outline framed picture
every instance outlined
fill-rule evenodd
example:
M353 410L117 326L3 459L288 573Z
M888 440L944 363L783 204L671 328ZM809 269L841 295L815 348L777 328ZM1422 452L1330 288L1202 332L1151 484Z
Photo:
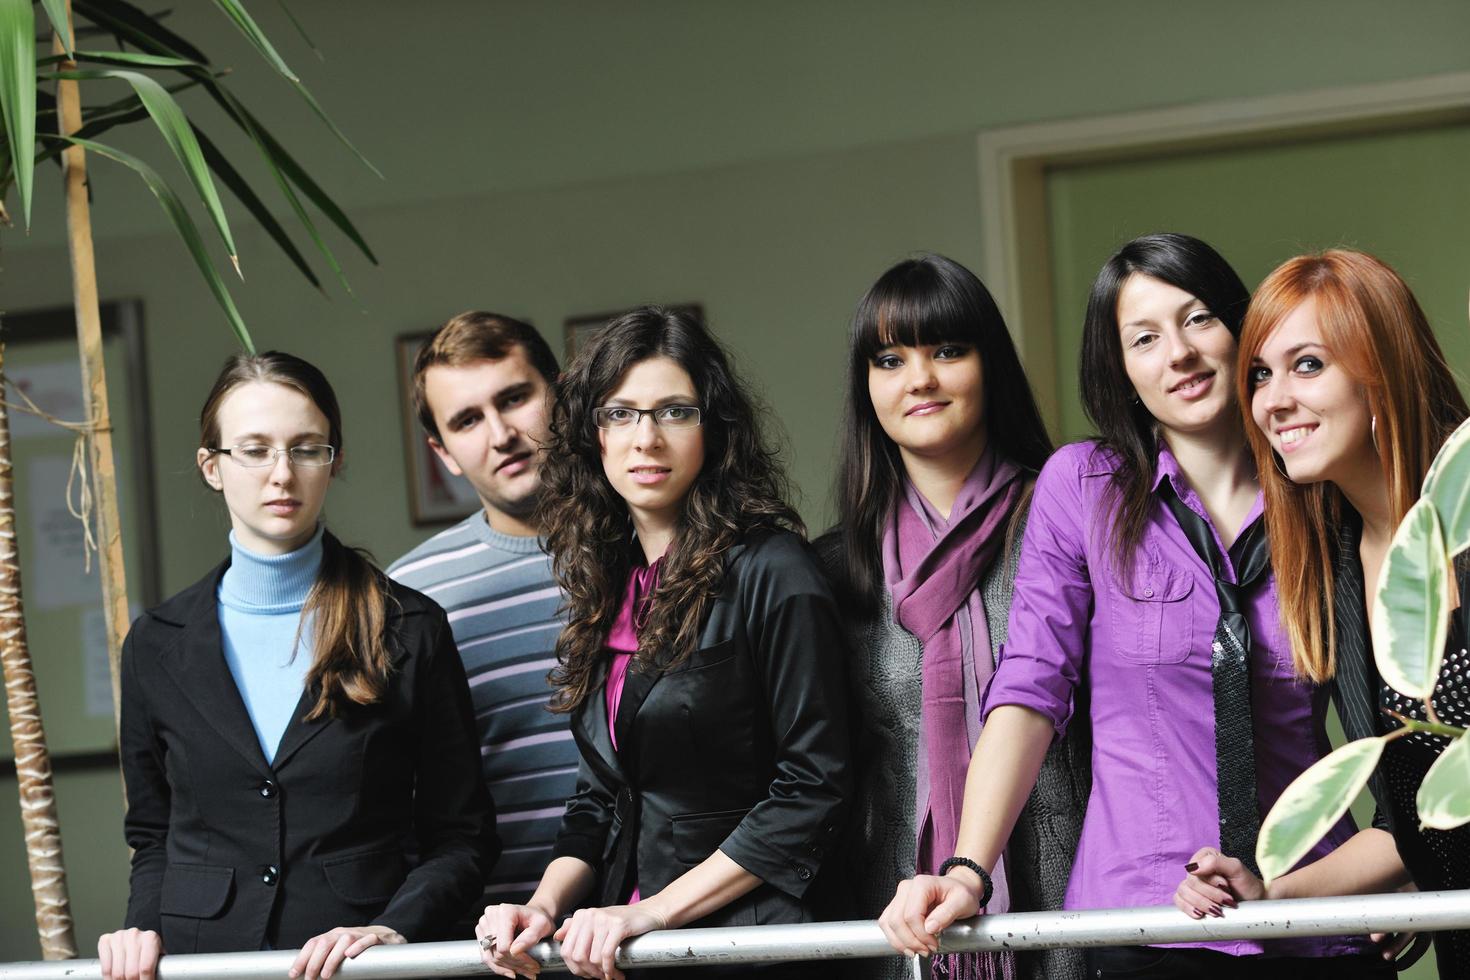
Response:
M603 313L568 317L564 322L564 337L565 359L562 367L570 365L576 356L607 323L632 310L627 309ZM666 309L688 315L700 322L705 322L701 303L667 304Z
M402 428L412 523L416 526L443 525L462 520L483 506L467 479L450 473L429 446L413 406L413 368L418 349L434 334L433 329L398 335L395 339L395 350L401 397Z
M25 396L54 418L77 422L86 416L74 311L69 307L7 313L3 319L5 396L9 405L14 525L24 587L24 617L34 661L48 745L55 768L117 767L117 759L108 642L97 556L89 556L85 528L74 515L81 486L74 478L75 433L25 411ZM193 486L193 444L169 447L164 467L154 465L143 306L137 299L101 303L102 337L106 366L129 611L134 616L160 599L157 478L184 483L204 511L215 503ZM0 772L14 773L12 745L7 739L0 747ZM209 379L193 379L201 395ZM0 705L0 725L8 725L7 713Z

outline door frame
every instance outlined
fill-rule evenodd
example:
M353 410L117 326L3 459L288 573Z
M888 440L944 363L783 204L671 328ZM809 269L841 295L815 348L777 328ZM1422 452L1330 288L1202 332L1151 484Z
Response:
M1046 174L1052 167L1151 158L1162 155L1360 135L1470 121L1470 72L1456 72L1403 80L1204 103L990 129L977 134L984 277L1004 313L1047 422L1056 430L1059 420L1056 362L1057 353L1046 198Z

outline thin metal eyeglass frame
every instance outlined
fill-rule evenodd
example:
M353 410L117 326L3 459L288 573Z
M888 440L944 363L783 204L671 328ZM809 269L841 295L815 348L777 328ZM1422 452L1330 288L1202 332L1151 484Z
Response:
M262 468L274 465L281 455L286 455L289 465L316 468L330 465L335 461L336 448L328 444L310 444L281 448L272 447L261 444L242 444L230 447L207 448L210 454L222 454L231 458L236 464L246 468ZM272 455L268 461L253 463L244 461L234 455L234 451L249 447L257 447L268 449ZM296 450L325 448L328 452L326 461L321 462L313 462L297 458Z
M691 429L702 425L702 411L698 406L688 405L666 405L651 409L640 409L627 406L600 406L593 409L593 418L595 426L604 430L633 429L639 425L645 415L651 417L658 428L683 429ZM692 419L686 422L672 423L659 420L658 413L669 410L682 410L692 413ZM636 418L629 422L621 424L610 423L606 418L606 413L614 410L636 413Z

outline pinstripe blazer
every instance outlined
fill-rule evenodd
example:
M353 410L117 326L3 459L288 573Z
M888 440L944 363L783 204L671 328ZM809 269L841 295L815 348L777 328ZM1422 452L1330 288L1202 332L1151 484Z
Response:
M1334 562L1334 586L1331 612L1335 629L1335 675L1332 685L1332 693L1347 739L1353 740L1381 735L1389 731L1380 704L1381 680L1374 660L1366 610L1365 587L1359 550L1362 528L1360 516L1344 503ZM1370 778L1369 787L1377 804L1374 825L1393 832L1396 826L1381 768ZM1459 616L1470 621L1470 564L1463 555L1456 563L1457 580L1460 596Z

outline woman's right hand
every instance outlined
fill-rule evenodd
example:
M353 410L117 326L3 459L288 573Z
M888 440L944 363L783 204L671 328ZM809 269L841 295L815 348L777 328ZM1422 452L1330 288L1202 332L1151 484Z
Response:
M880 927L894 949L907 955L932 955L938 951L938 934L957 920L971 917L979 913L979 890L952 876L919 875L899 883L894 897L878 919Z
M1220 917L1223 907L1236 907L1238 901L1260 900L1267 897L1266 887L1262 881L1239 860L1225 855L1210 846L1196 852L1185 867L1186 875L1176 890L1173 900L1175 905L1193 918L1200 919L1208 915Z
M476 925L475 934L481 941L481 956L485 965L498 975L513 978L521 975L536 977L542 966L526 952L534 945L553 933L555 926L552 916L543 909L530 905L501 904L487 907Z
M159 958L165 953L161 939L156 931L128 928L99 936L97 945L102 977L106 980L153 980Z

